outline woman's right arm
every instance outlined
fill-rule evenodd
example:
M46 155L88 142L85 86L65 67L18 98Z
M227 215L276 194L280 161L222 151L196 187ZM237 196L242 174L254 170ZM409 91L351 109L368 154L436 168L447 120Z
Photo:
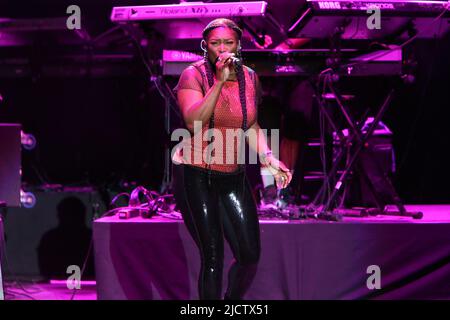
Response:
M216 80L212 87L206 92L205 96L199 91L191 89L179 89L177 93L178 102L180 106L185 123L188 129L193 133L194 127L194 121L202 121L202 127L205 120L209 122L209 121L218 100L221 91L230 74L230 63L233 61L229 58L235 55L229 52L225 52L220 54L218 61L216 63ZM199 72L192 68L188 77L195 77L194 72Z
M219 97L222 88L224 84L224 81L216 81L212 87L207 92L205 96L199 91L191 89L180 89L177 93L178 100L186 126L192 132L194 128L194 121L202 121L202 127L204 122L205 121L209 121Z

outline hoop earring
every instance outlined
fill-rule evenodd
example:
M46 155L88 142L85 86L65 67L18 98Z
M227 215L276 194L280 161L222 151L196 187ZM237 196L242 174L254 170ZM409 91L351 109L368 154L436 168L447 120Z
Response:
M242 49L240 40L239 39L237 50L237 55L239 59L242 59Z
M200 45L201 50L204 52L204 58L207 58L207 53L208 55L207 49L203 47L203 42L206 46L206 42L205 40L201 40Z

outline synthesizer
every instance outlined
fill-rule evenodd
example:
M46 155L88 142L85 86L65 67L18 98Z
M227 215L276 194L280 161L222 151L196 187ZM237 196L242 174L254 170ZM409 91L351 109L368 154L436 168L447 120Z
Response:
M332 55L328 49L297 49L281 51L267 49L267 50L251 50L243 50L244 63L248 66L256 71L259 76L310 76L318 73L326 68L330 63ZM343 64L336 70L340 75L350 77L373 76L394 76L401 75L402 71L402 53L401 49L386 51L377 51L369 54L361 55L357 49L342 49L341 57ZM198 54L186 51L172 50L163 50L162 69L163 74L169 76L179 76L184 69L190 64L203 58L199 52Z
M292 37L301 37L327 39L333 36L338 29L341 39L352 40L378 40L390 37L408 38L412 34L417 34L419 38L429 38L442 37L450 28L450 13L448 1L415 1L393 0L361 0L357 1L339 0L306 0L305 6L301 9L297 20L288 28L287 33ZM367 26L368 19L378 8L380 19L380 26L375 28Z
M143 21L152 20L184 19L201 18L212 18L210 19L225 17L261 17L265 16L267 8L267 2L263 1L254 1L250 2L236 2L214 3L192 2L185 2L180 4L166 5L131 6L113 7L111 15L111 21L116 22Z
M306 0L310 5L310 7L317 11L330 12L360 12L365 13L369 9L375 7L379 8L384 13L391 12L397 15L410 14L416 14L420 15L433 14L437 15L448 6L448 1L416 1L392 0L388 1L384 0L361 0L357 1L341 0L326 1L322 0Z

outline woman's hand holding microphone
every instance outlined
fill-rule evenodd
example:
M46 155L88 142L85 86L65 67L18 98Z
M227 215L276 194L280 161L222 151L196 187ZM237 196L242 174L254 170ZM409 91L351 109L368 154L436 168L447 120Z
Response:
M222 52L216 59L216 77L217 81L222 82L224 82L228 80L231 74L230 67L233 63L233 58L235 58L235 54L234 53L226 52Z

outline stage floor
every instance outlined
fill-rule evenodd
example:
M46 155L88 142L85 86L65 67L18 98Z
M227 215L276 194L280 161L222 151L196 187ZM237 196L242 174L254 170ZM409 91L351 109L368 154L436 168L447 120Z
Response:
M80 289L74 291L67 288L67 285L65 281L51 282L43 282L35 283L27 281L21 281L20 283L16 281L5 281L4 288L5 286L5 300L97 300L96 285L93 281L87 283L83 281Z
M257 273L246 299L405 299L450 299L450 205L406 205L407 210L422 211L424 215L421 220L394 216L345 217L339 222L310 219L302 220L260 219L262 253ZM135 218L124 220L113 217L105 217L94 221L94 237L98 299L197 299L197 281L199 266L198 252L182 221L158 217L149 219ZM376 266L380 268L381 289L370 289L367 284L371 275L369 266ZM225 260L225 272L232 261L231 251L226 245ZM226 285L226 271L223 278Z

